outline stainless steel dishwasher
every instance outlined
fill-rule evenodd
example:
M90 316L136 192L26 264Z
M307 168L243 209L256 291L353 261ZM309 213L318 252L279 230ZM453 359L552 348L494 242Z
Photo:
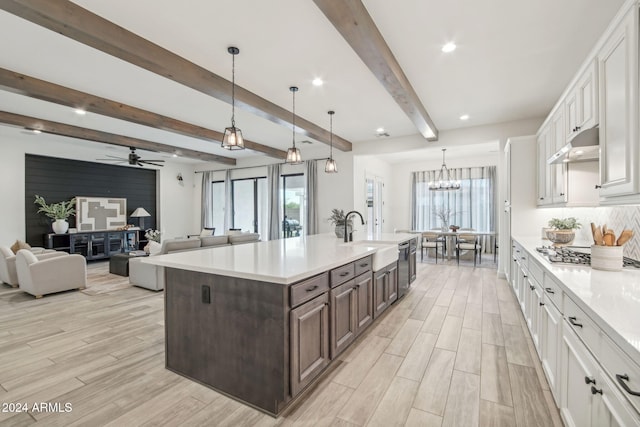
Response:
M399 252L398 271L398 298L402 298L408 290L410 282L410 241L399 243L398 248Z

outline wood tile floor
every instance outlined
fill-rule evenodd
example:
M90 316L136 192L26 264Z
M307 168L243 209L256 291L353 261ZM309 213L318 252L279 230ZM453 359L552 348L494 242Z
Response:
M129 286L127 278L109 274L107 262L89 265L89 287L83 292L72 291L37 299L0 284L0 404L0 426L42 425L47 426L132 426L143 425L208 426L511 426L558 426L562 425L513 294L504 280L497 279L495 269L418 263L418 277L408 295L394 306L348 349L302 400L275 419L164 369L162 294ZM33 411L33 403L71 403L71 411ZM29 412L6 411L9 403L27 403Z

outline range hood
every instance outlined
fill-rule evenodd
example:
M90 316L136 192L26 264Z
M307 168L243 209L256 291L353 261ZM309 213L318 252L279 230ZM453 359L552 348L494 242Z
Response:
M547 161L548 164L559 164L569 162L591 161L599 159L599 129L597 125L595 127L585 130L576 135L573 139L550 157Z

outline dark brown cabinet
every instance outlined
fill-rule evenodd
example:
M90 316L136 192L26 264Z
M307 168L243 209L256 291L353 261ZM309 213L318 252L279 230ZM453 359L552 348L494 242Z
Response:
M109 231L84 232L61 234L48 234L44 236L45 248L69 252L69 253L83 255L88 260L92 260L108 258L112 255L118 253L127 253L137 249L138 243L138 232L134 230L113 230Z
M358 306L357 302L358 298L355 280L351 280L331 290L330 295L331 329L331 358L333 359L346 348L348 347L355 338L357 330L357 310Z
M374 301L374 318L376 318L384 312L384 310L396 300L398 296L398 270L397 261L374 273L374 293L373 297Z
M290 349L291 359L290 364L291 386L291 393L294 397L319 374L330 363L329 346L329 294L325 293L312 300L290 311Z
M373 322L373 282L372 273L369 271L356 277L355 282L357 296L356 301L357 306L356 315L357 324L356 331L356 335L358 335L368 326Z

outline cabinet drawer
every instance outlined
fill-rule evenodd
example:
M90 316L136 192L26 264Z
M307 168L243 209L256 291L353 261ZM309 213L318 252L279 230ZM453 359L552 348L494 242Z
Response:
M356 261L355 262L355 276L357 276L361 274L371 270L372 262L372 258L373 257L369 256Z
M595 324L570 298L566 298L564 302L565 307L564 314L567 321L567 325L572 328L585 344L588 348L597 360L600 356L600 348L601 344L600 335L600 329Z
M317 296L329 290L328 272L319 275L290 286L291 304L292 308L312 299Z
M351 263L346 265L339 267L330 271L331 287L335 287L355 277L355 263Z
M528 269L529 273L537 282L537 283L542 284L543 282L543 270L541 266L533 259L529 259L528 265Z
M600 357L600 361L603 366L609 375L612 382L616 384L621 393L635 408L640 414L640 397L632 393L640 393L640 366L628 357L610 338L605 335L602 339L602 349Z
M563 293L559 284L548 274L545 274L543 282L543 286L545 293L549 300L551 300L559 311L564 314L563 301Z

